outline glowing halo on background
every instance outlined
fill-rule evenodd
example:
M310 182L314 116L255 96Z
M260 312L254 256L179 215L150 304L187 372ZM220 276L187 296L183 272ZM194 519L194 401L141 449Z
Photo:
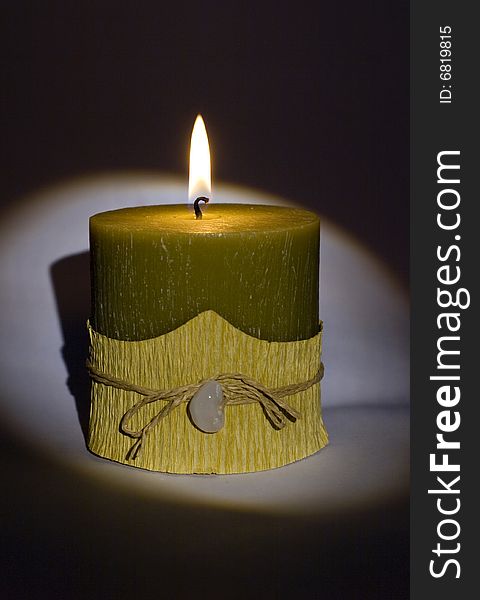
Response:
M0 325L4 342L0 350L1 409L3 421L19 439L51 458L90 477L98 477L127 491L134 481L136 492L176 501L195 502L252 510L280 511L301 514L335 511L404 492L408 485L408 398L409 394L408 351L408 305L405 292L382 262L358 243L354 238L327 221L322 220L321 255L320 314L325 324L323 359L327 370L322 386L322 402L332 444L313 457L276 470L244 475L208 477L155 474L113 464L90 454L86 448L75 402L66 384L69 374L62 356L64 323L59 322L57 300L50 276L52 265L67 257L85 255L88 249L88 217L97 212L135 205L182 203L185 197L185 181L173 177L149 173L91 176L49 188L26 198L2 213L0 228ZM274 204L288 204L283 200L254 190L216 184L214 201ZM88 307L86 315L71 314L73 326L83 328L81 319L88 317Z

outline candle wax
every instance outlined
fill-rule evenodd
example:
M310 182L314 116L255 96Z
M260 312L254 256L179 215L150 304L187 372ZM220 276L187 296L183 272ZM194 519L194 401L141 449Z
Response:
M169 332L206 310L214 310L234 326L252 336L272 341L289 341L310 338L318 332L319 240L319 217L314 213L298 208L256 205L211 203L205 208L202 204L203 219L197 221L188 205L168 205L127 208L98 214L90 218L90 233L92 288L92 325L100 333L113 338L125 340L147 339Z

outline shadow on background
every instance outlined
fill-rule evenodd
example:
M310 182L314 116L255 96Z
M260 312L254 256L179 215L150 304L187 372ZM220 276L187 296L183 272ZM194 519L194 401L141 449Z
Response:
M89 255L88 251L65 257L52 264L50 268L50 274L58 312L64 343L62 350L62 356L68 372L67 386L75 400L79 421L85 438L87 440L90 402L90 381L85 367L85 363L88 353L88 338L86 323L90 315L90 276Z

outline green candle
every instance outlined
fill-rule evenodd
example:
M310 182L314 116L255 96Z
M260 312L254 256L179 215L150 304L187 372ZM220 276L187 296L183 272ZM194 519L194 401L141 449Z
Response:
M239 329L255 337L272 341L289 341L310 338L318 332L319 240L319 217L314 213L297 208L256 205L211 203L204 212L203 219L196 219L186 205L170 205L130 208L100 213L90 218L90 235L92 282L92 325L99 332L109 337L126 340L140 340L158 336L174 329L206 310L213 310Z

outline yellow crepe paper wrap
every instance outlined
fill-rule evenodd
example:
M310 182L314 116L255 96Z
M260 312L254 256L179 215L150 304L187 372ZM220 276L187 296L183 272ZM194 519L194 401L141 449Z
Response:
M155 471L177 473L210 473L225 474L260 471L282 466L313 454L329 442L322 419L320 401L320 383L288 397L288 404L300 413L300 418L279 430L271 426L258 403L226 405L225 427L215 434L203 433L194 427L188 415L186 403L181 404L158 423L145 439L141 452L136 458L128 457L133 440L122 433L119 426L123 416L139 399L138 394L92 381L89 447L94 454L125 464ZM311 339L288 342L270 342L255 338L237 329L213 311L205 311L173 331L155 338L139 341L122 341L103 336L88 326L90 338L90 361L98 370L124 381L157 390L167 390L214 377L222 373L239 373L271 389L304 382L316 376L321 362L321 331ZM159 412L161 407L154 403L145 406L131 419L131 428L140 429Z

